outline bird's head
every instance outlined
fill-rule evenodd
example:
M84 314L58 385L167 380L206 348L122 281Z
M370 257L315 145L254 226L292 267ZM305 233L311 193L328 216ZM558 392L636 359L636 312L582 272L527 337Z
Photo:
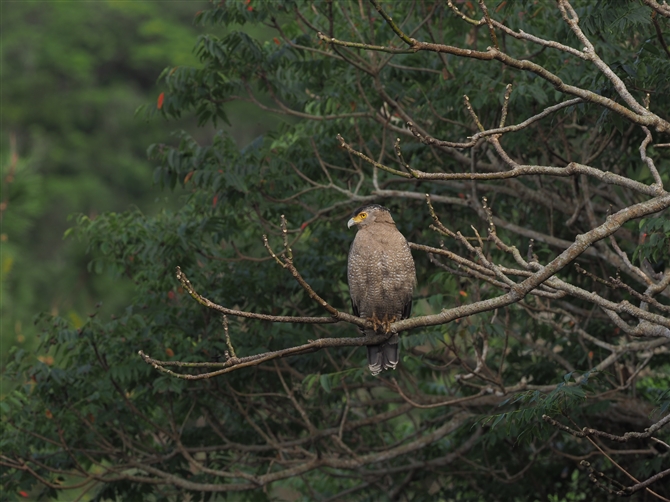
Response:
M354 213L352 218L348 222L347 226L350 228L355 225L361 228L376 222L379 223L381 222L394 224L394 222L391 216L389 209L377 204L373 204L360 207Z

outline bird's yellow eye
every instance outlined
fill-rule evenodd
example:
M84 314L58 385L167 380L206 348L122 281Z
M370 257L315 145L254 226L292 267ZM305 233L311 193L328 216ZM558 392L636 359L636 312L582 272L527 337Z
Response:
M368 217L368 213L366 212L357 212L349 221L347 225L349 229L350 228L354 225L360 224L360 223Z

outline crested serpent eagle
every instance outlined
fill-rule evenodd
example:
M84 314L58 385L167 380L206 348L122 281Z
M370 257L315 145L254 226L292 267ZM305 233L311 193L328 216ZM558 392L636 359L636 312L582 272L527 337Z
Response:
M366 336L373 336L379 334L388 334L391 323L409 317L411 312L413 291L416 284L415 266L408 243L405 238L398 230L389 210L382 206L375 204L360 207L348 222L348 227L357 226L358 230L350 248L348 259L348 281L353 311L355 315L372 321L373 328L361 329ZM367 356L370 370L374 376L386 369L394 369L399 361L398 334L393 334L387 341L379 345L367 346Z

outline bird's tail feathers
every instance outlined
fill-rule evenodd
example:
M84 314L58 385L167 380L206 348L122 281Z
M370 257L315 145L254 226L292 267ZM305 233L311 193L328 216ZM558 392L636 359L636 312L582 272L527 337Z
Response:
M397 339L394 341L385 343L380 345L370 346L367 347L368 364L372 375L378 375L382 370L391 369L395 369L399 360L399 347Z

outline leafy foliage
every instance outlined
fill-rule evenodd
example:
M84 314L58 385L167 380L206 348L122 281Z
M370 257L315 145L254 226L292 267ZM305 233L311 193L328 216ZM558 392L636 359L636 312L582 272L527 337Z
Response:
M106 316L124 307L133 288L103 275L86 274L86 246L63 238L70 213L84 213L92 217L106 211L124 211L131 204L150 214L157 210L156 199L162 194L151 186L151 171L145 153L147 145L159 135L167 135L175 125L156 121L151 124L133 117L138 104L157 95L156 76L166 64L194 64L191 46L196 33L189 25L193 7L139 3L86 4L17 2L3 5L2 84L2 175L3 179L2 250L5 263L2 275L2 356L16 343L30 351L36 347L33 317L42 310L57 312L79 327L101 300ZM169 194L162 195L160 205L165 204Z
M38 362L16 346L5 373L22 384L0 402L7 429L0 442L3 488L10 498L23 491L50 497L59 489L90 489L95 500L215 500L217 496L253 500L554 500L602 500L604 495L575 460L588 455L593 468L615 477L610 460L573 433L586 426L617 436L647 428L667 412L667 295L622 258L635 254L641 227L628 212L646 217L641 229L651 237L636 250L640 259L656 260L667 256L667 216L650 203L668 199L662 187L651 193L655 175L640 155L646 117L657 117L652 139L658 143L670 103L664 71L669 63L646 6L630 3L574 1L581 27L611 74L569 51L583 45L552 3L521 1L489 8L497 43L474 2L456 3L457 12L444 3L226 1L196 14L196 21L215 32L196 39L197 64L168 66L161 74L162 105L146 104L144 113L168 118L195 117L200 125L236 126L231 106L242 101L286 117L270 131L240 149L228 130L178 133L174 141L149 146L156 186L186 194L178 204L150 213L137 209L78 215L72 232L88 245L91 270L133 286L127 307L110 318L93 314L76 325L62 315L42 314ZM350 309L344 274L350 241L345 219L356 206L375 201L390 207L399 228L413 245L419 281L413 316L420 320L453 313L450 322L417 324L403 333L399 371L373 379L365 368L363 350L339 344L258 365L247 359L321 339L357 337L357 327L343 323L270 322L252 315L318 317L325 311L264 249L263 235L285 261L289 256L310 288L341 313ZM642 479L667 468L662 454L645 436L627 444L607 443L620 466ZM227 317L227 332L218 313L199 304L173 276L178 265L200 295L226 308L253 314ZM594 240L533 287L505 305L487 307L545 271L587 238ZM440 140L465 143L482 129L500 128L503 105L508 126L538 119L469 146L440 144ZM670 159L661 146L643 149L666 183ZM590 95L540 116L547 108L575 97L545 72ZM444 48L440 51L407 49L397 31ZM612 288L618 267L631 284L645 286L653 304L632 286ZM484 55L494 43L512 59L503 64ZM505 176L519 165L537 169L526 176ZM537 46L524 32L563 46ZM618 217L623 222L608 235L603 229ZM215 378L200 378L207 369L226 371ZM137 355L139 350L159 361L150 366ZM556 174L578 164L594 169ZM654 437L667 444L669 434L662 428ZM617 252L604 237L612 234L621 249ZM650 103L645 114L630 103ZM251 363L235 369L233 356ZM670 496L666 487L655 484L658 494ZM655 19L667 34L668 19Z

